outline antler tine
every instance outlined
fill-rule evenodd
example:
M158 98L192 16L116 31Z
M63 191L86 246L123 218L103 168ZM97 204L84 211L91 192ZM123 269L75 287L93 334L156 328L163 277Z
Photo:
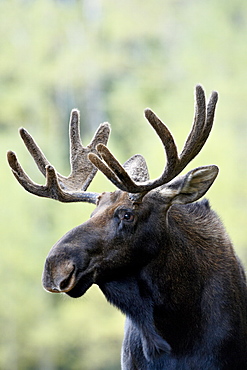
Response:
M205 95L203 90L199 84L195 89L195 109L194 120L192 128L188 136L184 145L184 147L180 155L180 161L183 159L184 162L189 161L191 157L191 160L195 152L195 150L190 150L193 148L199 144L197 143L201 141L200 139L203 134L204 124L205 126L206 114L206 108Z
M160 186L159 183L163 183L164 179L168 181L173 178L172 170L177 167L179 161L177 149L174 139L171 133L167 127L158 117L154 112L149 109L145 109L145 116L148 121L152 126L158 135L162 142L166 153L167 161L166 166L162 175L157 180L150 181L150 185L155 187Z
M133 188L131 187L136 187L136 185L124 168L117 160L105 145L101 144L97 145L97 149L103 159L107 164L112 173L114 173L120 181L119 182L120 187L121 185L121 190L128 191L128 189Z
M75 109L71 111L69 128L70 146L70 159L72 170L75 163L74 158L77 154L78 150L80 150L82 146L80 134L80 114L79 110Z
M128 191L124 185L121 182L112 170L103 162L99 156L93 153L90 153L88 157L89 157L90 161L105 175L113 184L121 190L124 191Z
M36 184L32 182L32 181L22 168L14 152L8 150L7 155L8 162L11 168L14 175L19 182L27 191L32 192L31 189L34 188L35 188Z
M186 141L183 149L180 155L180 165L182 169L199 153L206 141L209 135L212 128L214 116L215 109L218 98L217 92L212 92L206 111L206 103L205 94L202 87L199 85L197 85L195 90L196 100L195 112L194 123L191 131Z
M214 118L216 105L218 100L218 93L215 91L213 91L210 97L207 107L207 116L205 130L205 136L206 138L209 136L211 129L213 125Z
M30 153L38 167L41 173L45 176L46 176L46 166L50 164L41 150L33 138L28 132L25 128L20 128L19 132L22 139L26 147Z
M95 134L89 146L83 147L81 143L79 128L79 111L74 109L71 113L70 124L70 141L71 173L67 178L56 172L54 168L50 164L30 134L26 130L22 129L20 131L21 136L27 148L31 154L41 172L46 178L46 185L38 185L31 180L22 168L14 152L9 151L7 155L9 163L13 173L21 185L28 191L38 196L50 198L58 200L62 202L75 202L79 201L92 203L96 203L98 193L89 193L85 191L96 174L97 170L88 158L88 154L92 151L96 152L96 146L102 142L106 144L108 140L110 129L108 123L101 124Z
M33 182L25 172L21 166L14 152L10 151L8 151L7 156L8 161L14 175L20 184L29 192L38 195L42 197L46 197L48 193L48 191L47 186L39 185ZM50 178L56 176L53 173L51 177L50 173L55 172L50 169L52 168L49 164L46 168L46 172L48 171L47 169L49 168L49 173L47 177L47 184L50 186L52 182L54 185L54 181ZM59 187L57 183L55 187Z

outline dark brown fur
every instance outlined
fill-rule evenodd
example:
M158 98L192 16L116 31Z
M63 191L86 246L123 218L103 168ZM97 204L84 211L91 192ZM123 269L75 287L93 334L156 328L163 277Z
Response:
M144 198L142 204L134 205L129 199L127 193L117 191L113 193L103 193L99 198L98 205L90 220L66 234L52 249L47 259L43 277L44 286L51 291L54 283L53 274L57 275L58 267L66 265L65 261L70 260L75 267L76 280L66 293L72 297L81 296L93 283L98 284L108 300L127 315L126 333L123 346L122 363L123 369L247 369L247 302L246 283L243 270L235 254L230 240L219 218L211 209L206 200L188 205L173 205L170 209L151 193ZM124 220L124 215L134 217L132 221Z

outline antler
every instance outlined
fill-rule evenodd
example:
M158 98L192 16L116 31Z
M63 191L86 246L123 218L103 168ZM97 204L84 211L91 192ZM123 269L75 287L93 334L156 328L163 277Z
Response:
M142 183L138 183L134 182L125 170L106 147L100 143L96 148L102 157L102 159L95 154L89 154L89 157L93 164L104 173L113 184L123 191L131 193L131 198L136 201L141 199L146 193L170 181L181 172L194 157L199 153L206 141L212 128L215 109L218 98L217 92L212 92L206 108L205 94L203 88L198 84L195 89L195 101L196 99L194 122L193 126L180 155L178 154L176 145L172 135L164 123L149 109L145 109L145 116L160 138L163 144L166 153L167 163L161 176L154 180L149 180Z
M88 158L88 154L92 152L96 154L96 146L100 143L107 144L110 131L109 124L105 123L101 124L95 134L89 146L83 147L80 138L80 120L79 111L75 109L71 111L70 122L70 152L71 172L69 176L65 177L58 173L48 161L30 134L24 128L20 129L20 134L26 146L33 158L42 174L46 177L46 185L39 185L33 182L23 170L14 152L10 151L7 153L8 161L14 175L22 186L29 192L39 196L55 199L64 202L83 202L96 203L97 193L91 193L85 192L96 173L97 169Z

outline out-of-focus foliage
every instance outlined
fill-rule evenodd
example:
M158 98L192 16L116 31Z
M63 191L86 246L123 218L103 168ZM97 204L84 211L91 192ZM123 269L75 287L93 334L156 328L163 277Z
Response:
M107 119L112 125L111 148L122 162L137 151L146 155L152 177L157 176L164 166L163 151L150 127L144 121L142 111L148 105L168 124L181 148L193 117L193 88L196 83L201 83L209 94L212 88L218 90L220 95L214 130L201 154L188 168L213 163L220 167L220 175L208 194L212 205L221 216L242 260L247 262L246 210L247 196L246 146L247 130L247 68L247 2L243 0L227 1L160 0L145 2L138 0L87 0L83 1L27 0L2 0L0 5L0 93L1 241L0 368L6 370L40 369L45 370L111 370L120 368L120 349L123 330L123 317L117 310L109 305L95 286L83 298L76 300L43 292L40 281L44 260L52 244L68 230L87 219L93 207L85 204L62 204L34 197L24 191L12 176L5 160L7 148L15 150L26 170L35 181L42 181L17 134L17 128L23 125L33 134L49 158L59 171L68 174L68 145L67 130L69 111L76 106L81 110L83 142L86 144L98 124ZM97 191L110 190L113 186L99 173L91 188Z

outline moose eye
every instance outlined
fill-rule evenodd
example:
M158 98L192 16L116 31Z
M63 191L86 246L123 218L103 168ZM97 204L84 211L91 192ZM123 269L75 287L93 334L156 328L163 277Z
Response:
M125 211L123 215L122 219L126 221L131 222L134 220L134 216L132 212L126 211Z
M116 210L115 217L119 220L126 223L130 223L134 221L135 217L134 212L132 212L131 208L130 210L128 209L119 208Z

